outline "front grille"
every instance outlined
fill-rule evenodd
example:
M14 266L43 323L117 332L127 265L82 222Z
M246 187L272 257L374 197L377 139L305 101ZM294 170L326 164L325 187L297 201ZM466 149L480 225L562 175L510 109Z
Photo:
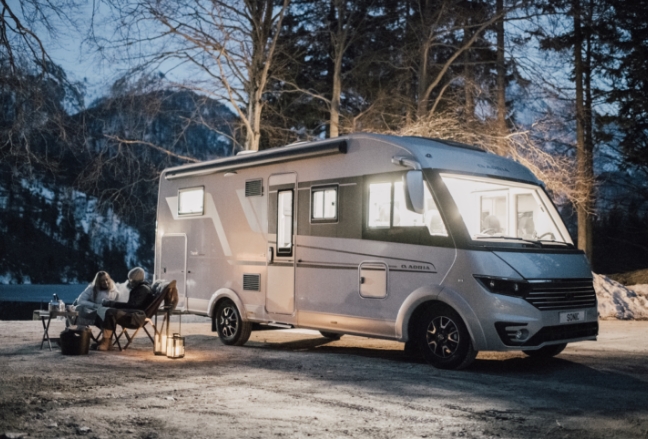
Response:
M243 289L250 291L260 291L260 274L243 274Z
M589 322L571 325L545 326L526 342L525 341L524 346L537 346L545 342L549 342L583 338L588 337L594 337L598 335L598 322Z
M593 307L596 306L596 294L594 289L592 280L588 279L577 279L575 280L559 280L543 282L529 282L530 289L526 295L525 299L540 310L552 310Z

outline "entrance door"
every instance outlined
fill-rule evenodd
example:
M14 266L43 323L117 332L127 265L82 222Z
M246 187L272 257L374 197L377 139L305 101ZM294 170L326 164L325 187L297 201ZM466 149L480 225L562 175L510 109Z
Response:
M186 265L187 239L185 234L170 234L162 236L161 244L160 273L157 278L168 280L166 281L176 280L179 299L177 309L182 310L187 310L186 283Z
M292 314L294 310L294 281L295 269L294 265L295 257L294 241L296 216L296 173L274 175L269 178L268 217L268 258L266 300L266 309L268 313Z

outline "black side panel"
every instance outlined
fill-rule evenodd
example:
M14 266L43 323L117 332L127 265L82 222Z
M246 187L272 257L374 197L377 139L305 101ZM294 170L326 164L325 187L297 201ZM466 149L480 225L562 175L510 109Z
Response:
M268 198L268 234L276 234L277 230L277 209L278 193L275 189L275 191L269 191Z
M362 190L364 195L364 203L362 211L363 216L362 221L362 239L409 244L454 248L454 243L451 236L432 236L426 227L401 227L379 228L371 228L367 227L368 222L369 202L369 184L384 181L395 181L400 180L406 171L399 171L399 172L380 174L366 177ZM443 212L438 199L433 190L431 192L440 211L443 217ZM444 222L448 233L452 233L444 216Z
M304 182L299 182L298 201L299 210L297 235L305 236L334 237L356 239L362 239L362 211L363 177L358 177L335 180ZM311 223L311 187L326 186L324 185L338 184L338 223Z

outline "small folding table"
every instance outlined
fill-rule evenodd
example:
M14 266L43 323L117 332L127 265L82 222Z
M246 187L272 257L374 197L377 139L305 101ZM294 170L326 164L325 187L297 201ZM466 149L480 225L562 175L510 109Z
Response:
M58 311L60 310L46 311L42 310L37 312L39 316L42 323L44 332L41 343L41 350L43 347L43 343L47 340L50 350L52 350L51 341L48 333L51 321L53 317L65 317L68 325L72 325L74 323L72 318L78 316L78 312L74 311Z

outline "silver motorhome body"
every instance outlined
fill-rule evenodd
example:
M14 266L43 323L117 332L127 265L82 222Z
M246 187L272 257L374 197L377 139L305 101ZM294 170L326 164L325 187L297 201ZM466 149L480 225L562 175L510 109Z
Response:
M155 271L157 277L177 280L184 311L212 316L225 300L243 321L311 328L330 333L362 335L408 341L424 308L438 305L457 313L466 327L474 350L540 349L548 345L596 338L597 314L590 269L583 253L574 248L567 231L539 181L528 169L513 161L472 147L428 139L367 134L355 134L329 140L296 145L164 170L160 180ZM416 207L416 177L420 177L420 207Z

